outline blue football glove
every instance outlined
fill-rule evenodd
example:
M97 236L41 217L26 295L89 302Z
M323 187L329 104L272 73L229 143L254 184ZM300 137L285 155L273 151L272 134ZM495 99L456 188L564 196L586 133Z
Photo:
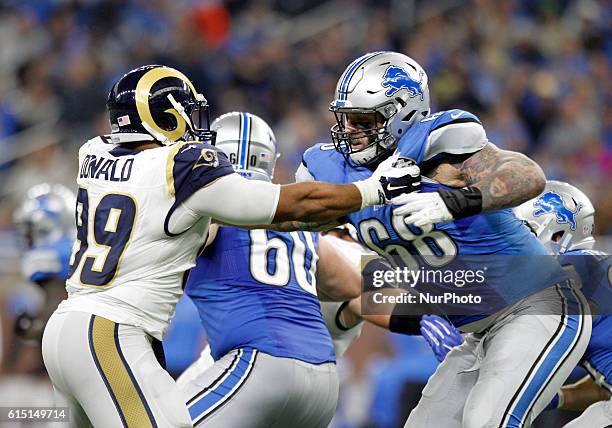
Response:
M421 327L420 330L422 335L431 348L435 356L438 361L443 361L449 351L454 347L463 343L463 336L455 327L442 317L435 315L424 315L421 319L420 323Z

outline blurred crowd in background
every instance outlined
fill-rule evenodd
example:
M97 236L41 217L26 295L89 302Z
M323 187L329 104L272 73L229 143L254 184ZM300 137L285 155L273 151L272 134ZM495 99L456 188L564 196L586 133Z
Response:
M368 51L398 50L416 59L428 72L433 111L460 107L480 116L490 140L500 147L523 152L538 161L550 179L566 180L586 191L596 207L596 234L612 234L612 80L610 76L612 49L610 1L602 0L478 0L470 1L434 0L227 0L5 0L0 3L0 240L2 247L0 264L5 269L16 252L8 248L12 210L30 186L44 181L63 183L74 189L79 145L92 136L110 132L105 112L106 95L116 79L134 67L155 62L181 69L209 100L213 118L227 111L244 110L257 114L273 125L282 155L275 173L278 182L291 182L304 149L317 142L328 141L333 116L328 110L338 78L350 61ZM391 361L408 348L378 332L373 336L366 332L365 348L352 363L353 382L343 392L354 395L344 417L357 422L340 426L394 426L368 421L371 407L359 403L375 393L370 379L362 385L359 380L381 369L381 361ZM425 380L435 365L421 371ZM383 420L388 411L382 410L376 420ZM377 351L367 350L378 342Z
M479 115L492 142L503 148L521 151L536 159L550 178L566 180L584 189L598 208L597 232L612 232L612 194L605 185L612 175L612 80L610 76L612 10L608 1L520 0L435 1L385 0L356 1L240 0L221 1L211 0L80 0L4 0L0 18L0 197L19 197L32 182L51 179L73 185L77 149L88 137L108 131L104 102L112 83L129 69L148 63L163 63L184 71L211 102L213 116L237 109L249 110L267 120L275 130L282 155L277 175L278 181L289 182L305 147L328 139L333 116L327 111L339 76L351 60L370 50L399 50L418 60L428 73L434 110L462 107Z

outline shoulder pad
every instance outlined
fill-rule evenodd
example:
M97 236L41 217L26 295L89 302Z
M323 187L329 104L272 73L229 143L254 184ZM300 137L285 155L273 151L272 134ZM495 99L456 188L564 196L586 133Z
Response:
M302 160L302 164L308 171L315 180L331 181L322 177L324 171L335 168L334 166L340 165L344 163L344 158L335 149L334 145L330 143L318 143L306 150L303 155Z
M309 160L316 160L322 157L328 157L333 156L337 153L333 144L331 143L318 143L306 149L302 157L302 162L307 168Z
M482 149L488 142L485 131L479 119L471 113L460 109L454 109L436 113L422 120L421 124L428 124L429 128L427 146L424 157L424 161L431 159L436 156L443 153L455 155L473 153Z
M181 142L172 146L167 159L166 178L170 195L175 197L177 204L182 202L202 187L223 176L234 173L234 169L223 151L207 143L197 142Z

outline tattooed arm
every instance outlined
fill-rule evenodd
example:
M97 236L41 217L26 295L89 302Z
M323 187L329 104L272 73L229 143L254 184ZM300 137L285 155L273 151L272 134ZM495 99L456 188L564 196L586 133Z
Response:
M442 163L429 170L424 175L446 185L453 187L474 186L482 192L482 210L486 211L517 206L541 193L544 189L546 180L543 171L535 162L520 153L498 149L495 145L488 143L479 151L467 156L458 156L447 162Z

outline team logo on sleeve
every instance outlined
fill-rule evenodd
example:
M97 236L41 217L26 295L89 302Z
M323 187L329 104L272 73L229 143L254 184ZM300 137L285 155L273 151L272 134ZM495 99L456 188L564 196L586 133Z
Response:
M413 98L419 95L422 101L424 98L424 92L422 87L422 83L424 74L423 72L419 72L419 81L412 79L408 73L402 68L397 66L392 65L387 68L384 74L382 84L383 88L387 88L385 95L391 97L401 89L405 89L409 92L409 96Z
M576 229L576 222L575 217L582 207L582 203L577 205L575 211L573 211L565 205L562 197L558 194L552 191L548 191L537 199L534 203L535 210L534 211L534 216L539 216L550 213L555 215L557 223L562 224L568 223L572 231Z
M215 168L219 166L219 161L216 150L211 149L203 148L199 158L194 165L192 169L196 169L196 168L205 166L206 167L210 167Z

